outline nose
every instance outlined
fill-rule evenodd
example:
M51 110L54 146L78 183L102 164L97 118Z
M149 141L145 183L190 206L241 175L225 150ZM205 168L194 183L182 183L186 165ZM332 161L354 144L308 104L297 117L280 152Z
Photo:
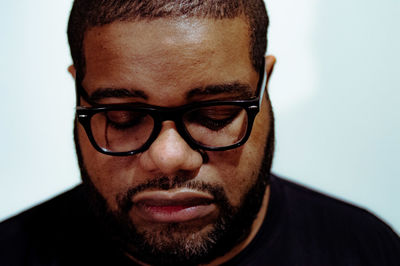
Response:
M177 130L173 121L163 121L162 129L156 140L152 144L147 151L143 152L140 157L140 163L145 170L154 173L169 175L174 175L181 171L188 172L194 172L198 170L203 163L203 159L200 153L192 149L180 135Z

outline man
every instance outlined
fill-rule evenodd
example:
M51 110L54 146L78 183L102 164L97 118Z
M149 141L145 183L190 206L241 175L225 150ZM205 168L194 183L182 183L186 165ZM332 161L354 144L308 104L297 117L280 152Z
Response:
M389 227L365 211L291 183L270 174L274 143L273 116L266 88L276 60L271 56L265 56L268 20L263 1L180 1L75 0L67 30L74 64L68 69L76 81L77 107L74 136L83 183L58 197L2 223L0 230L1 240L0 265L133 265L137 264L166 265L228 264L233 265L400 265L400 239Z

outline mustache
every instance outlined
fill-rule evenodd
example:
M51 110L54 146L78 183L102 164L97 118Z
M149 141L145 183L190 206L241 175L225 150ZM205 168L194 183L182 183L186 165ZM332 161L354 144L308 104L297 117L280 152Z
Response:
M187 181L187 178L178 176L173 177L169 177L163 176L164 177L155 178L131 188L129 188L126 192L118 194L116 197L116 201L120 212L125 213L129 212L133 206L132 198L137 194L144 191L153 190L167 190L181 188L185 188L207 193L213 196L214 199L213 202L221 207L228 208L226 207L232 208L230 205L225 192L222 186L214 184L207 183L202 181Z

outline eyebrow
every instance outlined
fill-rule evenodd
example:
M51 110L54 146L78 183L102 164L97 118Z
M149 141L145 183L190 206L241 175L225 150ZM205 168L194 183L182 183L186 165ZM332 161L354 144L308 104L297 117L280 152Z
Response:
M235 98L249 98L255 95L250 85L238 82L233 82L233 83L210 85L203 87L194 88L187 93L186 97L188 100L192 99L197 96L202 96L224 94L231 94L235 96ZM141 98L148 101L148 95L144 91L135 89L117 88L98 88L87 98L91 102L96 102L103 99L108 98Z
M195 88L188 92L186 97L187 99L191 99L197 96L204 96L211 95L226 94L226 93L234 95L234 96L240 98L238 97L248 98L254 96L254 94L253 90L250 85L238 82L234 82L232 83L224 84L210 85L203 87Z
M141 98L147 101L148 97L144 91L135 89L117 88L98 88L100 89L96 89L89 97L89 100L94 102L107 98Z

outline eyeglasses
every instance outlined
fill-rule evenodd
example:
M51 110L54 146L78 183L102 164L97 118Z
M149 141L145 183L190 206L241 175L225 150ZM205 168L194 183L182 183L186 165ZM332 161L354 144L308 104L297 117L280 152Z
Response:
M162 128L162 121L173 121L180 135L192 149L198 149L214 151L222 151L236 148L244 144L249 138L255 117L259 111L266 85L266 74L263 70L260 74L257 92L258 96L247 100L213 101L197 102L178 107L170 108L137 103L100 105L95 107L87 107L77 106L76 111L77 119L84 128L91 143L96 150L104 154L116 156L124 156L133 155L147 150L158 136ZM77 90L81 95L84 90L77 81Z

